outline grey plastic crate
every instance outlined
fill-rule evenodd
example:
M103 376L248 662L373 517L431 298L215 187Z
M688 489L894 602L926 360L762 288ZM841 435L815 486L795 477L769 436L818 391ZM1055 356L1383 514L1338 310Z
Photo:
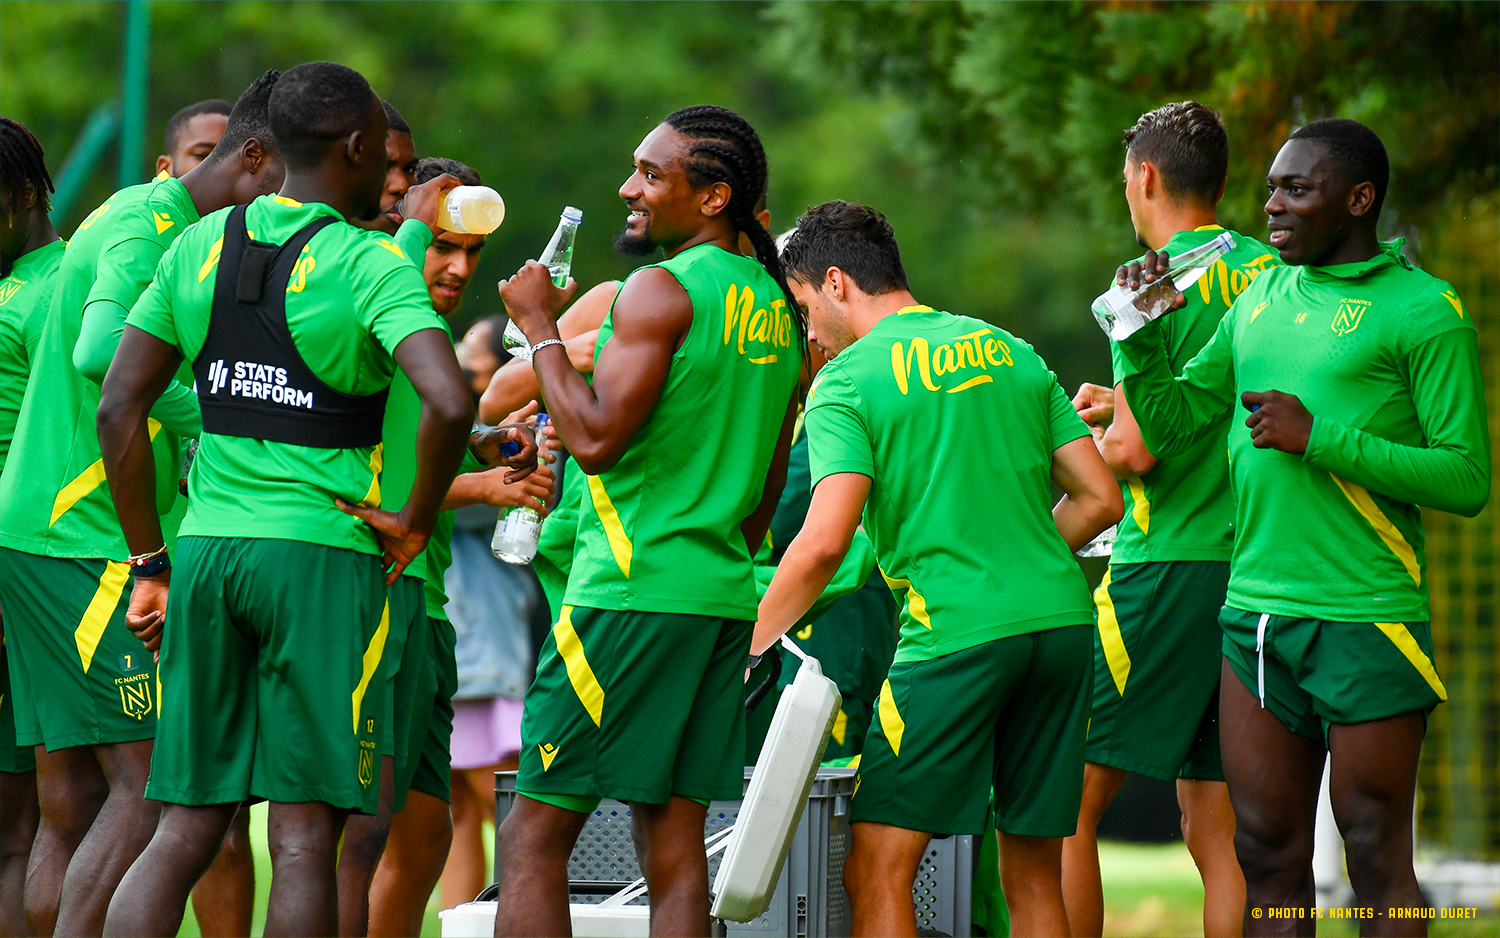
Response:
M848 804L854 788L854 769L826 768L819 771L768 910L751 923L724 922L728 936L848 936L849 932L849 902L842 883L844 862L849 846ZM932 840L913 888L918 926L955 936L969 935L973 844L970 835ZM606 798L586 823L570 860L569 877L574 884L602 891L604 883L623 886L641 876L630 834L630 811L625 804ZM508 814L515 797L515 772L496 774L496 829ZM740 801L716 801L710 804L704 835L718 831L737 817ZM576 892L570 900L579 903L603 901L604 891ZM720 856L709 858L709 882L716 876Z

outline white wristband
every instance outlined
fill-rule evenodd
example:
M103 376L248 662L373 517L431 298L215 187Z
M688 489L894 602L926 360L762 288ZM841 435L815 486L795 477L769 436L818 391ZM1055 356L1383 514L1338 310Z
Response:
M537 343L531 349L533 360L534 363L536 353L542 349L549 346L556 345L561 346L565 345L564 339L556 338L550 338Z

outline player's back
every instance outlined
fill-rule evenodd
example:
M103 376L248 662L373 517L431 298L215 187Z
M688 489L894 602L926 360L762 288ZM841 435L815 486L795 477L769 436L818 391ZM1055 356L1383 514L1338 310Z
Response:
M754 619L757 602L750 554L739 527L759 503L776 443L800 369L802 337L778 286L756 260L702 244L657 265L674 275L693 303L693 321L671 364L660 398L616 466L589 478L578 530L578 547L565 601L570 605ZM601 350L613 331L613 312L599 332Z
M1091 620L1085 581L1050 516L1052 451L1089 433L1045 364L1026 343L990 323L918 306L887 317L823 368L810 393L807 420L814 484L834 472L860 472L872 476L864 522L891 587L907 591L898 661L914 656L931 657L999 638Z

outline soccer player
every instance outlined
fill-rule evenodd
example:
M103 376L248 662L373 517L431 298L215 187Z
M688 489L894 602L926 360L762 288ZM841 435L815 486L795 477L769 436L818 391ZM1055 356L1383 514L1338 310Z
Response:
M509 484L506 469L491 469L469 455L449 490L426 550L410 564L389 591L391 629L382 666L392 684L394 763L392 794L394 815L385 815L390 838L379 832L383 853L374 843L379 818L351 818L340 866L341 885L352 838L365 837L364 854L373 854L380 864L368 889L367 922L344 922L372 935L405 936L419 933L426 904L442 872L452 835L449 780L452 698L458 684L454 629L445 612L444 574L453 559L450 544L456 508L480 502L503 507L543 506L551 494L551 471L545 468ZM457 312L487 237L446 231L413 218L403 222L397 240L409 257L424 260L423 275L433 309L446 320ZM386 456L381 476L381 510L349 506L345 509L377 527L389 526L410 493L416 469L414 456L421 406L410 381L398 371L388 400L382 433ZM439 194L454 185L481 185L479 173L459 161L431 157L418 163L417 184L440 182L413 190L409 200L420 216L434 217Z
M1125 504L1106 578L1096 592L1094 691L1082 804L1076 834L1064 843L1064 884L1073 934L1099 936L1103 927L1103 902L1096 841L1097 822L1130 771L1176 784L1185 839L1204 882L1204 930L1209 937L1239 935L1245 887L1234 856L1232 815L1219 752L1218 692L1222 634L1217 622L1228 580L1234 516L1225 445L1229 412L1186 453L1158 460L1143 443L1120 382L1125 362L1113 341L1114 388L1085 384L1074 399L1120 485ZM1214 209L1224 190L1228 159L1228 137L1218 112L1195 101L1182 101L1147 112L1125 134L1125 197L1140 246L1178 254L1222 233ZM1187 305L1164 322L1174 375L1207 343L1230 304L1263 270L1278 263L1273 249L1235 231L1236 247L1187 292Z
M209 864L239 803L252 795L270 800L269 837L273 868L267 931L276 934L332 934L337 926L335 864L337 842L349 810L372 810L378 761L371 712L380 713L384 689L371 685L390 623L384 590L424 548L468 437L473 406L419 274L394 241L342 222L378 214L385 172L386 117L378 99L358 72L332 63L308 63L282 74L270 98L269 119L287 169L281 193L206 218L172 246L134 309L106 383L98 419L100 443L117 513L134 557L145 559L135 578L128 623L162 658L162 730L146 795L165 804L155 834L117 892L106 925L110 934L175 935L191 885ZM192 362L204 425L176 560L180 571L167 602L172 566L158 558L162 539L154 504L146 411L184 359ZM378 532L340 511L337 502L378 504L383 406L397 363L422 400L415 482L393 533ZM508 429L471 441L486 462L495 462ZM520 460L535 459L529 436Z
M1236 849L1247 887L1246 934L1313 933L1314 917L1272 919L1266 908L1314 907L1313 827L1325 753L1331 756L1330 794L1357 903L1374 914L1363 934L1425 934L1425 920L1394 917L1392 910L1425 906L1412 867L1414 787L1427 714L1448 695L1433 665L1420 506L1474 516L1488 500L1491 468L1475 326L1452 286L1411 266L1396 243L1379 243L1375 228L1389 181L1389 161L1379 136L1357 121L1330 118L1304 125L1282 146L1268 172L1270 240L1287 266L1267 268L1237 299L1204 349L1174 378L1164 324L1150 324L1120 344L1126 364L1123 383L1148 450L1165 458L1184 453L1240 403L1249 415L1230 422L1229 461L1236 496L1235 543L1225 606L1220 720L1224 769L1236 818ZM1133 286L1164 274L1167 254L1148 251L1142 261L1120 268L1118 280Z
M9 574L0 581L16 707L18 743L36 746L41 816L26 892L28 922L36 933L98 934L113 889L154 829L156 807L141 802L159 707L154 661L125 625L128 552L104 479L94 420L100 381L112 360L126 311L150 281L165 249L204 213L249 200L279 184L283 170L266 123L266 104L278 73L269 71L242 94L215 155L180 180L171 177L123 189L93 211L75 232L61 263L53 301L32 361L32 370L0 489L0 555ZM202 424L190 386L174 380L152 413L149 438L156 451L163 510L176 495L179 435L195 435Z
M743 795L743 676L755 606L751 556L764 537L784 479L801 360L802 326L791 309L774 243L753 212L766 183L768 162L751 124L730 110L704 105L672 112L634 151L635 170L619 191L631 213L616 247L642 256L661 246L666 260L637 269L621 288L602 334L591 384L569 364L554 318L571 292L553 287L545 267L532 261L499 288L509 313L536 349L534 367L562 442L588 477L566 597L540 655L537 677L526 698L517 803L500 830L498 934L569 934L567 858L587 817L604 795L629 801L656 934L708 934L709 909L703 827L709 800ZM755 245L755 260L739 253L741 232Z
M411 128L392 104L382 98L381 103L389 125L385 141L387 160L386 176L381 198L380 212L372 219L350 219L359 226L393 235L397 233L405 218L396 210L409 189L415 184L418 161Z
M782 250L795 299L808 312L810 335L829 359L810 390L805 416L813 491L806 522L788 548L762 601L752 651L761 654L809 609L839 567L862 518L888 585L905 593L899 642L864 747L851 813L852 847L844 869L855 935L917 935L911 885L933 834L981 834L993 788L1004 891L1016 935L1068 935L1060 882L1061 841L1074 830L1080 800L1084 739L1090 700L1092 614L1086 584L1072 553L1121 516L1120 490L1054 376L1027 344L994 325L920 305L909 291L893 231L881 213L863 205L834 201L809 209ZM1054 482L1066 495L1051 507Z
M189 105L176 112L169 121L165 132L164 151L156 160L157 177L168 176L179 178L202 162L213 150L225 131L232 108L229 102L221 99L209 99Z
M0 373L0 475L4 471L35 352L51 302L58 269L65 247L49 220L51 182L40 143L24 126L8 118L0 118L0 239ZM4 646L4 620L0 617L0 935L28 935L23 902L27 863L38 824L36 761L32 747L17 745L14 698Z

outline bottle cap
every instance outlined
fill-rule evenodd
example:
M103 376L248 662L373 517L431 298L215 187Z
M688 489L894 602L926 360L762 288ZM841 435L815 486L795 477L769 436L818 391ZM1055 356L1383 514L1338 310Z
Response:
M582 210L572 206L567 206L563 211L562 218L576 223L581 222L583 215Z

